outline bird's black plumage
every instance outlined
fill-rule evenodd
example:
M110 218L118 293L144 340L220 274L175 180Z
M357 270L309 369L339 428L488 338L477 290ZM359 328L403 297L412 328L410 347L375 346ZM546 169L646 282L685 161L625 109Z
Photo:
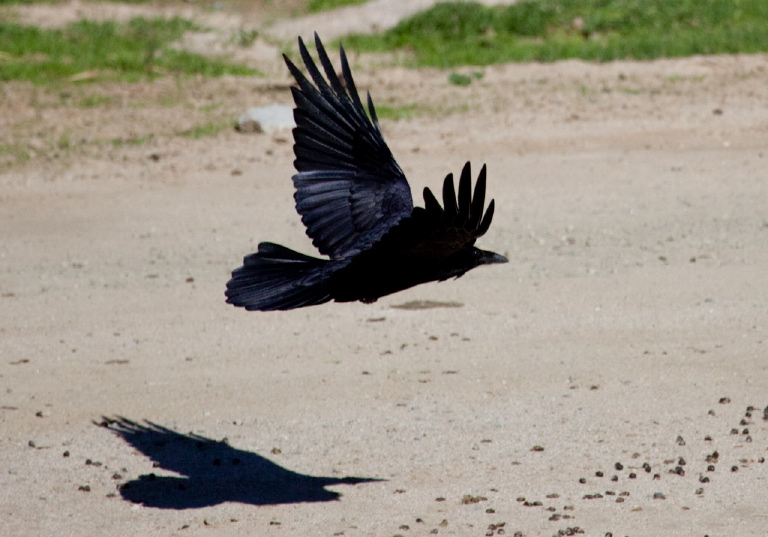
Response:
M356 88L344 50L340 47L342 78L338 76L319 38L315 34L315 42L324 77L299 37L299 50L311 81L284 55L285 63L298 84L291 88L296 107L293 114L297 127L293 130L296 173L293 177L297 210L315 247L330 259L313 258L273 243L260 243L257 252L246 257L243 266L233 271L231 280L227 284L227 302L251 310L285 310L324 303L331 300L372 302L383 296L423 283L457 277L478 265L507 262L503 256L474 248L475 240L488 230L494 213L493 199L485 211L486 169L483 165L472 193L470 164L466 164L462 170L457 198L452 174L447 176L443 185L443 208L428 188L424 189L425 208L414 208L409 184L384 141L370 93L367 98L367 114Z

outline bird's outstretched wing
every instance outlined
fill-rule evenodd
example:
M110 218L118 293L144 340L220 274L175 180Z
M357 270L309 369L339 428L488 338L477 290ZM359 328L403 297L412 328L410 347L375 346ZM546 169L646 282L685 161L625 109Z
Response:
M295 167L298 173L293 176L296 206L310 238L321 253L335 259L348 258L367 248L382 237L392 226L411 213L413 206L410 188L402 171L394 159L383 138L370 95L368 101L369 118L357 92L343 47L340 47L342 78L337 75L319 38L315 33L317 53L325 74L324 78L300 37L298 42L301 55L312 82L284 55L285 61L298 86L291 88L295 103L294 118L297 125L293 132L294 137Z
M449 174L444 180L443 189L443 208L428 187L424 189L425 208L418 207L414 209L410 217L403 219L369 250L371 255L380 255L385 252L391 256L419 259L444 258L458 251L473 245L477 239L486 233L492 221L495 205L493 199L484 211L486 188L486 166L482 167L472 193L470 162L466 163L460 176L458 198L454 186L453 174Z

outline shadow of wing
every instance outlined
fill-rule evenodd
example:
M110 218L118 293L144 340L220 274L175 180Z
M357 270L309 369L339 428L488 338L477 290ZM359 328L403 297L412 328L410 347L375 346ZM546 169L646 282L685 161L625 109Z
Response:
M324 488L333 485L366 483L380 479L348 477L342 478L309 476L288 470L255 453L233 448L225 441L217 441L195 434L183 434L148 421L141 423L120 417L104 419L98 424L107 428L154 462L157 468L179 474L183 477L148 474L120 485L120 493L124 499L150 507L170 509L185 509L211 506L226 502L236 502L257 505L329 501L338 499L341 494Z

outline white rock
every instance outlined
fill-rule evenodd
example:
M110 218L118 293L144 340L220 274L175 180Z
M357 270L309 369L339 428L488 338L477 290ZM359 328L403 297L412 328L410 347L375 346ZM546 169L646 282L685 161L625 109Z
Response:
M293 108L281 105L270 105L270 106L250 108L238 118L237 130L244 133L271 133L294 128L295 124L293 117Z

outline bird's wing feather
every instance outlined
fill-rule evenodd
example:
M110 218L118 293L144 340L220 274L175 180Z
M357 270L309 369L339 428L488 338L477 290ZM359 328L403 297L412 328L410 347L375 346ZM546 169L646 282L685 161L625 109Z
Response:
M316 65L303 42L299 39L300 53L311 81L285 56L285 61L298 86L291 88L296 106L294 113L296 127L293 132L296 173L293 177L296 206L310 238L321 253L334 259L347 258L365 249L378 240L397 222L411 213L413 204L407 180L384 141L371 100L368 94L369 118L358 94L344 50L340 47L342 78L338 76L319 38L315 34L315 42L320 63L325 73L325 78Z
M411 215L398 223L371 248L371 255L379 255L384 252L393 255L417 258L433 257L437 258L446 257L464 248L474 245L476 239L485 234L490 226L494 211L494 203L492 199L484 213L486 178L486 166L481 169L472 196L470 163L466 163L461 174L457 200L452 173L446 177L443 187L443 207L437 200L428 187L424 189L425 208L414 208Z

